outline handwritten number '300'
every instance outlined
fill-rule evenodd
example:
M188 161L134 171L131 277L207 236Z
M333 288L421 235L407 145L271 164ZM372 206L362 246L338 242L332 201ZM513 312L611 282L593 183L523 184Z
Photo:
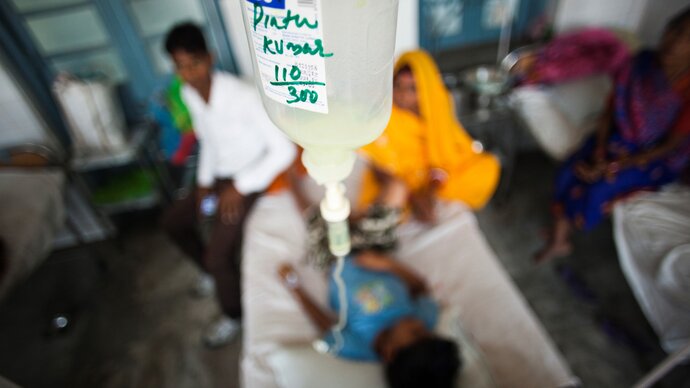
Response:
M290 94L293 98L292 100L287 100L287 104L291 104L299 102L305 102L308 100L312 104L317 102L319 97L317 92L312 90L304 89L298 93L297 89L293 86L288 86L288 90Z

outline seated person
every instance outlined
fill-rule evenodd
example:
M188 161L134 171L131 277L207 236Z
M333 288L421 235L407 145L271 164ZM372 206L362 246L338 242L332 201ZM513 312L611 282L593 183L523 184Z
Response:
M213 277L224 316L220 317L208 327L203 339L208 346L224 345L237 333L241 316L240 263L243 224L256 200L282 172L288 168L295 158L296 148L270 121L256 89L226 72L213 70L213 61L200 28L188 23L174 27L167 36L165 46L175 65L178 74L183 82L182 97L191 115L199 145L199 158L196 191L172 204L163 216L163 227L174 242L191 258L198 262L203 269ZM206 244L199 234L199 222L202 218L201 201L212 196L217 197L217 210Z
M343 329L333 328L337 323L332 314L321 310L301 286L294 268L288 263L279 268L279 277L322 333L329 352L341 357L361 361L382 361L386 368L386 377L391 387L453 387L460 367L458 348L454 342L441 338L431 331L437 320L437 305L426 296L427 287L424 281L410 269L384 253L395 245L395 228L399 219L400 209L407 197L405 186L401 181L387 180L381 185L384 189L378 203L371 208L365 216L355 222L352 229L353 253L344 259L342 278L345 284L347 307L346 323ZM324 221L314 216L310 222L310 253L321 250L320 258L328 255ZM340 311L340 302L335 282L331 276L329 297L333 311Z
M475 151L472 146L473 140L465 131L455 116L451 97L442 82L440 74L432 58L422 50L405 53L396 63L394 76L393 107L390 121L382 136L372 143L362 148L362 154L378 172L391 175L404 181L411 193L409 204L416 218L424 222L433 222L435 218L433 205L436 198L453 201L460 201L475 209L483 207L493 195L500 176L500 166L498 160L492 155ZM364 181L361 204L365 206L376 196L377 186L371 173Z
M672 19L667 26L658 50L641 52L619 71L609 107L602 117L597 131L559 170L556 181L553 211L555 220L547 245L534 257L538 262L569 254L572 249L570 238L573 227L584 230L590 230L599 224L611 211L616 200L640 190L654 190L679 179L690 157L690 7Z

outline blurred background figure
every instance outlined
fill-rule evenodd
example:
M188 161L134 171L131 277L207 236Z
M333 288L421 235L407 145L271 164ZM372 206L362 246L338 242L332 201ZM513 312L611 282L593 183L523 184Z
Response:
M214 278L217 291L224 314L210 325L203 338L208 346L218 346L227 343L237 333L242 313L240 295L240 270L242 233L244 221L256 200L293 161L296 153L295 146L281 134L268 118L254 87L225 72L213 70L213 59L207 48L202 31L194 24L188 23L175 26L166 37L165 48L173 59L178 74L184 83L182 87L182 97L190 112L200 147L196 190L172 204L163 216L163 226L174 242ZM204 243L199 232L199 224L204 215L216 215L206 243Z
M424 51L412 51L401 56L395 67L393 99L393 108L390 121L382 136L362 149L362 153L377 174L388 174L404 181L411 192L409 203L415 217L424 222L435 221L434 204L437 199L463 202L474 210L483 207L493 195L500 176L500 165L496 158L473 147L473 141L456 118L452 100L441 79L440 73L433 59ZM362 197L362 203L369 203L375 196L378 187L371 174L365 181Z
M570 235L573 228L590 230L611 212L614 201L640 190L654 190L679 178L690 156L690 9L686 9L669 21L657 51L642 51L626 66L618 72L608 110L602 115L597 132L562 166L556 179L553 210L554 222L547 245L535 257L538 262L569 254L572 249Z

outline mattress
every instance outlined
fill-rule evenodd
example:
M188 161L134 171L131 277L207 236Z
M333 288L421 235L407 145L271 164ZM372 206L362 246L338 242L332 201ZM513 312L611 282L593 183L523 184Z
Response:
M444 305L451 305L459 311L463 327L472 336L484 355L498 387L552 387L565 386L576 381L568 367L534 314L497 260L484 238L471 211L461 204L439 204L440 220L433 228L413 222L402 225L399 231L401 243L396 256L424 276L432 288L433 296ZM243 385L248 388L279 387L268 360L275 351L286 345L312 342L317 333L292 297L277 280L276 271L280 263L288 261L295 264L305 286L321 306L326 306L326 282L322 274L302 264L304 251L305 225L290 193L262 197L246 224L243 265L244 347L241 369Z

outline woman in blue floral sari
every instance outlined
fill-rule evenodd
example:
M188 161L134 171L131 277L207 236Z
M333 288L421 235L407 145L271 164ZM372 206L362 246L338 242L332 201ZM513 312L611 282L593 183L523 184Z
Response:
M602 117L597 131L559 170L556 181L553 207L554 223L547 245L534 258L539 262L570 254L572 248L570 236L573 229L590 230L599 224L610 212L615 201L641 190L655 190L678 179L690 158L690 7L672 19L667 26L658 51L642 51L620 70L615 79L615 86L609 107Z

